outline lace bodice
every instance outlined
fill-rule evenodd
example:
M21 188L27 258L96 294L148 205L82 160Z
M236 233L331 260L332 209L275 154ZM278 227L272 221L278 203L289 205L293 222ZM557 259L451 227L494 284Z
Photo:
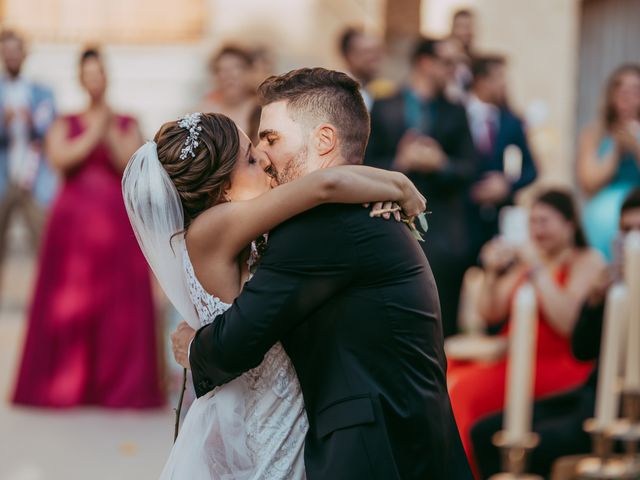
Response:
M217 297L208 293L196 278L194 269L189 257L186 249L184 249L183 260L186 273L190 297L196 309L200 321L203 326L211 323L216 316L225 312L232 305L222 301Z
M216 389L217 393L241 383L243 393L243 410L247 453L255 466L250 480L299 480L304 479L303 446L308 427L300 386L294 369L281 344L277 343L266 354L261 364L230 383ZM191 299L195 306L202 326L211 323L217 315L224 313L231 305L208 293L196 278L193 266L185 249L183 259ZM213 397L206 396L198 399L193 413L198 416L212 416L210 412L205 414L206 409L214 409L217 395L214 391ZM209 478L219 478L212 469ZM192 418L192 424L197 428L198 420ZM255 255L250 255L250 262L255 262ZM208 406L201 405L202 401L209 402ZM226 416L220 411L221 419Z

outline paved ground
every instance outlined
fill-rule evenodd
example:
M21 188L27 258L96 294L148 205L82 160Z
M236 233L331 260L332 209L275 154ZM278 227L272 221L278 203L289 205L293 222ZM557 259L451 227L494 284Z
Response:
M171 443L173 420L171 410L149 414L130 412L118 413L93 409L83 409L65 412L13 408L7 401L11 389L24 328L26 304L30 295L33 272L33 259L26 249L22 229L17 224L12 231L12 246L3 276L0 298L0 480L143 480L157 478Z

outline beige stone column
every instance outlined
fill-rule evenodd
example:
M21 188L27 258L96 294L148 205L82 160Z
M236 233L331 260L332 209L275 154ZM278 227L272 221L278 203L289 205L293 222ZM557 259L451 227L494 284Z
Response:
M399 37L414 37L420 33L420 18L421 0L387 0L385 8L385 18L386 30L385 35L388 40L393 40Z
M479 38L481 47L485 50L502 52L507 55L509 63L510 89L514 105L520 113L525 113L535 105L542 110L546 110L546 115L538 125L531 125L530 135L544 180L554 182L573 183L575 146L574 137L577 91L577 73L580 0L538 0L531 2L504 0L486 0L477 4L480 24Z
M385 76L393 80L400 82L406 76L408 69L408 57L416 39L420 34L420 24L421 0L387 0L384 11L385 39L389 53L387 64L385 68Z

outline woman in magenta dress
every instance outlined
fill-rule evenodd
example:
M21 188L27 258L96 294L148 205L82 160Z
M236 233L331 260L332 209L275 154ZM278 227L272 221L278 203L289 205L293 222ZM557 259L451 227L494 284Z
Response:
M128 220L121 193L121 175L130 156L143 141L134 118L114 114L105 101L106 77L100 54L95 50L86 50L80 59L80 80L91 101L87 111L58 119L47 136L47 149L50 162L64 175L64 185L52 208L47 233L43 243L39 270L22 359L13 400L17 404L45 407L69 407L81 405L95 405L112 408L146 408L162 406L165 398L160 387L154 311L149 272Z

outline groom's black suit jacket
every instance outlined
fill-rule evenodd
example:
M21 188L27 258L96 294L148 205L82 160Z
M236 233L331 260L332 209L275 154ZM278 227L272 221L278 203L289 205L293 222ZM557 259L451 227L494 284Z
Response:
M451 411L446 385L446 367L439 305L435 282L423 251L404 224L371 218L362 206L325 205L293 218L272 231L258 271L229 310L216 318L214 323L199 330L191 346L190 362L198 396L258 365L270 347L280 340L292 361L301 384L310 427L305 443L305 464L308 480L472 479Z

